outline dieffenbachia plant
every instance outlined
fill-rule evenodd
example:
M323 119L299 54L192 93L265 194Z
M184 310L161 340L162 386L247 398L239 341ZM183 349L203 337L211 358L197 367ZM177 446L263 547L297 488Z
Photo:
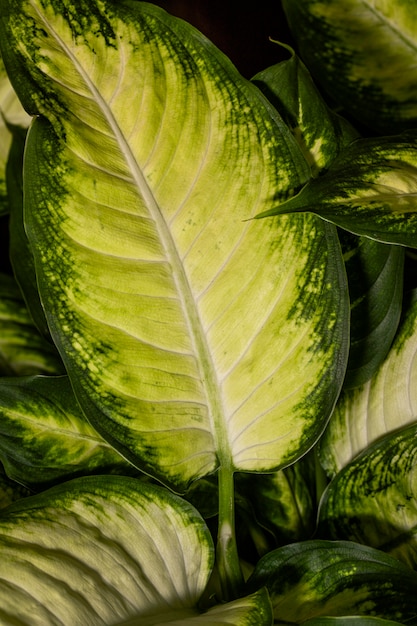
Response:
M28 133L14 132L6 169L12 265L36 338L56 358L56 370L7 373L0 382L0 454L6 474L35 493L5 506L0 521L3 566L0 572L0 615L4 624L243 624L300 623L313 618L364 615L417 624L414 595L417 573L375 547L312 538L316 508L327 479L315 450L343 389L369 383L387 357L401 311L404 248L416 241L412 202L416 151L413 137L366 141L350 124L329 110L297 55L247 81L218 49L193 27L149 3L124 0L0 0L0 46L9 81L31 121ZM379 186L378 202L366 202L373 181L360 182L373 165ZM316 208L327 203L350 215L342 221ZM243 546L249 540L258 556L268 552L255 568ZM365 267L367 280L361 281L350 268L354 268ZM329 584L342 570L347 576L329 591ZM384 166L388 158L396 162L389 177ZM337 226L355 233L343 238ZM376 305L380 314L362 317ZM266 502L273 503L279 515L267 510ZM308 200L287 211L300 197ZM381 201L388 178L392 185ZM354 159L351 172L342 165Z

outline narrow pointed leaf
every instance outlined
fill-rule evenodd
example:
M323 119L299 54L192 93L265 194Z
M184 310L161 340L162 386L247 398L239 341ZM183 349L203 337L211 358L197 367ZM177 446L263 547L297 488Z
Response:
M386 357L396 333L400 319L403 297L403 278L405 251L403 247L378 242L365 237L355 237L341 230L340 235L347 273L351 305L350 346L348 365L343 389L360 386L370 380Z
M415 62L417 47L417 27L414 2L375 0L371 2L364 0L283 0L283 5L290 27L302 57L329 97L350 115L380 133L399 132L417 125L417 73Z
M409 624L417 624L417 601L415 592L417 581L417 573L395 559L378 550L351 542L314 540L288 545L271 552L260 560L247 584L249 590L265 585L269 591L276 621L299 624L311 618L323 616L372 616L395 620Z
M35 487L45 486L83 474L116 472L123 473L132 473L133 469L90 425L83 414L74 396L68 377L36 376L30 377L0 378L0 457L7 471L8 476L23 484Z
M33 322L14 278L6 274L0 274L0 375L7 376L42 374L60 374L64 372L64 367L54 346L44 339L39 333Z
M319 454L321 462L329 476L333 476L370 444L386 434L408 424L415 423L417 416L417 372L416 368L417 338L417 299L414 297L402 320L391 349L386 358L370 381L356 388L343 391L339 399L334 412L319 445Z
M346 361L348 308L342 262L335 231L312 216L292 216L258 224L250 218L307 180L307 167L293 136L255 86L241 78L229 61L207 40L187 24L146 3L81 2L71 14L53 2L2 2L4 57L19 96L31 112L40 114L29 132L25 163L26 225L35 258L40 293L54 340L60 349L79 400L95 427L143 470L180 489L224 463L236 470L269 470L291 462L312 445L320 433L339 392Z
M417 425L411 425L386 436L369 447L340 472L333 480L326 491L320 509L320 524L322 532L333 538L348 539L378 548L407 563L411 568L416 569L417 563L417 510L414 487L417 477Z
M164 489L145 484L133 478L102 476L74 480L10 506L0 518L0 539L2 558L0 562L0 622L6 626L18 623L36 626L87 624L91 626L110 626L138 616L158 624L163 619L151 621L149 617L175 611L183 616L197 613L196 605L208 581L213 563L213 547L210 534L199 514L187 503Z
M280 205L256 217L306 211L312 212L344 229L358 235L363 235L383 242L398 244L415 248L417 243L417 131L411 131L398 136L358 139L344 149L325 174L308 182L299 193Z

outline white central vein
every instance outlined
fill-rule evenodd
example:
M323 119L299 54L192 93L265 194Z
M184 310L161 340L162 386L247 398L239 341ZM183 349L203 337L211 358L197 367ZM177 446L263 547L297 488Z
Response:
M79 74L108 124L121 151L137 188L154 220L169 263L171 267L178 295L189 330L190 337L193 345L207 399L209 415L212 425L212 432L219 457L225 459L230 458L223 404L219 390L219 384L211 354L193 296L192 290L177 248L165 219L143 172L139 166L131 149L111 109L90 77L78 61L75 55L34 5L34 8L45 30L47 30L71 61Z

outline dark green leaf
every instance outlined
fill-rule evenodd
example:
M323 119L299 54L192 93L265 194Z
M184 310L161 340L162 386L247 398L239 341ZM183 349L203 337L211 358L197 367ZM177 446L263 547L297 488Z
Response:
M353 540L383 550L405 562L412 568L417 568L417 503L415 495L415 485L417 481L417 425L413 424L383 438L370 446L341 471L336 476L330 484L323 498L320 509L320 522L321 534L332 538Z
M365 383L372 377L387 355L395 335L399 322L402 308L403 286L404 248L375 241L365 237L356 237L342 230L340 235L347 273L351 305L350 350L344 388L356 387Z
M248 582L248 591L265 586L269 589L275 620L290 623L300 624L313 617L328 616L372 616L395 620L408 624L417 624L417 573L395 559L378 550L350 542L340 542L313 540L285 546L265 555L259 562Z

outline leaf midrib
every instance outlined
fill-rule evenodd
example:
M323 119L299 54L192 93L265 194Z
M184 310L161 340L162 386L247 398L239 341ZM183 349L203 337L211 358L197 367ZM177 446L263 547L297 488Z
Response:
M155 222L157 230L171 268L181 306L189 329L189 333L200 372L200 379L206 395L209 419L211 423L215 447L220 462L230 463L230 450L226 426L224 405L221 398L220 387L213 361L189 282L176 245L158 204L147 181L134 156L132 151L121 130L113 113L96 86L78 62L75 56L37 8L33 7L44 27L51 35L69 58L90 92L94 101L103 115L112 131L138 190Z

